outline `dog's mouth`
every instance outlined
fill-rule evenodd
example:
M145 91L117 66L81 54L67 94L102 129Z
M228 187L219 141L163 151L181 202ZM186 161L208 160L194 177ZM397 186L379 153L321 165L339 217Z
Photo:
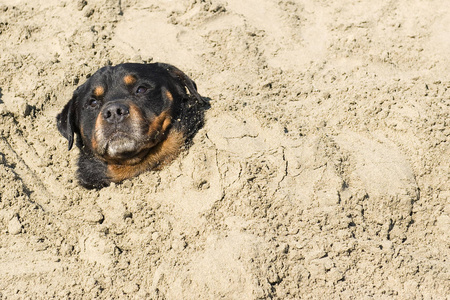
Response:
M136 140L125 133L117 132L110 137L107 142L105 146L105 154L110 157L115 158L125 158L134 156L140 149L139 144Z
M135 136L131 133L119 131L112 134L107 138L103 139L102 146L99 147L97 153L101 159L105 160L106 162L123 165L132 165L140 162L157 142L157 141L151 138L147 137L146 138Z

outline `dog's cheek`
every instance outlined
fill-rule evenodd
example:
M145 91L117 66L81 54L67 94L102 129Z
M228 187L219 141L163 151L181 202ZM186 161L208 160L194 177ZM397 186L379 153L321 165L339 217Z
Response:
M84 113L78 124L79 134L83 146L94 151L96 150L97 146L97 142L95 136L95 116L94 116Z
M90 137L89 130L87 130L86 126L82 123L79 124L80 137L83 145L86 146L86 145L89 146L90 144Z
M90 145L93 151L97 153L100 153L99 148L99 144L103 130L102 128L103 124L103 122L100 114L99 113L95 119L95 123L89 127L91 127L89 138Z
M85 128L83 125L84 124L79 124L80 135L82 140L83 140L84 143L86 141Z
M167 110L168 111L164 111L152 121L149 127L147 134L148 136L158 138L165 133L169 126L170 126L172 119L169 111Z
M141 109L139 109L139 107L133 103L129 104L130 110L130 122L131 128L134 132L135 133L142 135L144 134L148 125L148 121Z

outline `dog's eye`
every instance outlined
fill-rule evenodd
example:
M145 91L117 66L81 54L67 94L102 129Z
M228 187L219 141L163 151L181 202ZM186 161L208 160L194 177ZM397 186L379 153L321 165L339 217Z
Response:
M92 108L94 108L98 107L100 103L99 100L93 98L88 101L88 106Z
M145 94L148 90L149 89L143 86L139 86L136 90L137 91L134 93L138 94Z

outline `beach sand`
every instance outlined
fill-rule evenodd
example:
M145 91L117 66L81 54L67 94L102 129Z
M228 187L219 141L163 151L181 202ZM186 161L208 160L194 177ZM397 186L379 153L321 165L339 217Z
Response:
M3 0L0 5L0 299L48 298L259 299L444 299L450 295L450 7L447 0L355 1L217 0L147 1L128 0L46 1ZM102 66L124 62L165 62L177 66L196 82L201 95L211 100L204 126L194 138L193 145L162 171L152 171L101 190L86 190L78 185L75 176L78 149L67 151L67 142L56 129L56 117L77 87Z

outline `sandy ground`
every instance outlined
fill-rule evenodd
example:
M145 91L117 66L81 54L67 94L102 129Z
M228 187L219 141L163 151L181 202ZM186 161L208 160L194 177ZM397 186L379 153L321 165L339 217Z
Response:
M0 299L47 298L258 299L445 299L450 293L450 6L448 0L357 1L217 0L149 1L126 0L48 1L1 0L0 13ZM69 99L74 89L101 66L126 62L166 62L176 65L196 81L202 95L211 99L204 128L196 135L193 146L161 172L151 172L99 191L88 191L78 186L75 177L77 150L67 151L67 141L57 132L55 117Z

